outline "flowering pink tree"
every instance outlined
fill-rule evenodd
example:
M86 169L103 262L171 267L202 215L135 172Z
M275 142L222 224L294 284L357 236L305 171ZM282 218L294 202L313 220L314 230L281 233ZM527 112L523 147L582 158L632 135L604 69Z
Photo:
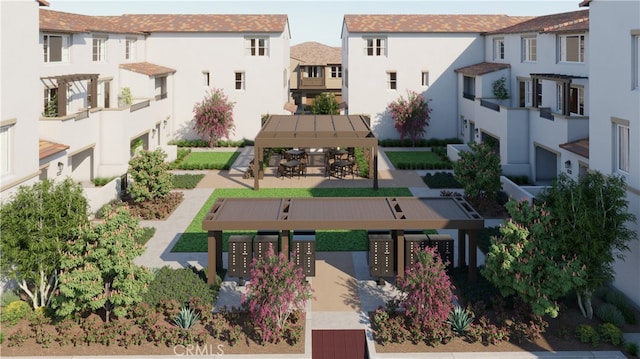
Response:
M234 102L229 101L227 97L221 89L214 88L208 90L203 101L196 103L193 110L194 114L195 124L194 128L198 134L208 141L211 147L217 144L218 139L223 138L228 138L235 128L233 117Z
M394 122L394 126L399 133L401 141L408 136L411 140L414 147L417 140L423 137L429 124L431 110L428 104L431 100L426 100L423 95L412 91L408 91L406 100L402 95L401 97L387 106L387 109L391 115Z
M306 301L312 298L312 291L309 283L305 281L305 277L302 268L298 267L283 253L276 255L271 246L264 257L253 259L250 270L251 280L247 285L247 290L242 299L242 306L248 310L255 326L259 329L262 341L276 343L282 339L285 333L285 327L292 313L304 309Z

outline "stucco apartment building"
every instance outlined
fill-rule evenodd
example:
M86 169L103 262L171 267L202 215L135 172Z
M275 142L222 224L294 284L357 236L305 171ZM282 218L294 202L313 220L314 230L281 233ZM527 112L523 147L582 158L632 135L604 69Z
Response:
M312 105L315 97L322 93L330 93L334 94L338 103L342 103L342 97L341 93L342 81L341 48L328 46L317 42L305 42L303 43L291 46L290 54L291 58L290 66L291 72L290 88L291 92L291 102L297 106L298 112L302 112Z

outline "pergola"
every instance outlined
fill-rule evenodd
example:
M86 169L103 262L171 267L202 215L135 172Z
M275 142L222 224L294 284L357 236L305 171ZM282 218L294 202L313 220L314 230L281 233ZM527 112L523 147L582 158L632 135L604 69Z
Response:
M377 190L378 184L377 164L378 150L377 139L370 128L368 118L361 115L272 115L265 120L260 131L255 139L254 148L255 159L253 165L253 173L258 174L260 168L265 148L295 147L302 148L316 148L355 147L369 149L370 153L369 160L369 177L373 176L373 188ZM259 176L254 175L254 189L259 190Z
M471 282L477 279L477 230L484 228L484 220L462 197L331 197L317 198L218 198L202 222L202 228L208 232L208 277L211 284L215 279L217 269L222 269L222 239L224 230L277 230L281 232L281 252L289 253L290 231L297 230L347 229L352 230L390 230L397 248L404 248L404 230L442 229L458 229L458 266L464 266L466 254L466 234L469 239L469 260L468 275ZM397 250L396 269L399 276L404 274L404 252Z

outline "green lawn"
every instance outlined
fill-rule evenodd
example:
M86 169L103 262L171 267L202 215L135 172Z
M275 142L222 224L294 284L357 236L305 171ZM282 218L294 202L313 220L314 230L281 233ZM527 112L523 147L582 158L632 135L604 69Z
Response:
M193 151L185 157L180 163L180 168L199 168L222 169L229 169L241 152L235 151L233 152L219 151L193 152Z
M400 169L439 169L448 168L451 164L446 160L434 153L429 151L385 151L385 153L395 168Z
M347 189L333 188L298 188L294 189L261 189L257 191L250 189L216 189L209 198L173 247L171 252L207 252L207 234L202 228L202 222L206 214L212 206L217 197L247 198L268 197L266 198L301 197L369 197L377 196L384 197L413 196L407 188L381 188L377 190L366 188ZM316 250L321 251L367 251L366 231L337 231L318 231L316 237ZM236 234L251 234L255 232L239 231L225 231L223 239L223 250L226 251L228 236Z

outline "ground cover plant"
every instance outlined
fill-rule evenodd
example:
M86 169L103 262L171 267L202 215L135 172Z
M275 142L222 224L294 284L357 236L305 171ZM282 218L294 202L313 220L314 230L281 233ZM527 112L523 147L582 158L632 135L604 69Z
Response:
M330 197L399 196L412 196L411 192L406 188L380 188L376 190L365 188L354 188L350 189L336 188L297 188L293 189L261 189L257 191L250 189L216 189L204 204L172 249L172 252L207 252L207 234L202 228L202 222L206 214L211 208L216 199L220 197L245 198L262 197L271 198L276 197L280 198L293 197ZM316 238L316 250L321 251L346 250L367 250L366 233L362 231L318 231ZM224 231L223 250L227 248L228 236L236 234L250 234L254 232L230 231Z
M229 170L239 155L239 151L213 151L193 152L193 151L188 154L180 161L172 165L172 169L195 170L207 169L210 170Z
M172 184L174 189L191 189L195 188L200 181L204 178L205 174L173 174L172 180Z
M450 161L431 151L385 151L386 155L396 169L405 170L420 170L443 169L450 169L452 165Z

